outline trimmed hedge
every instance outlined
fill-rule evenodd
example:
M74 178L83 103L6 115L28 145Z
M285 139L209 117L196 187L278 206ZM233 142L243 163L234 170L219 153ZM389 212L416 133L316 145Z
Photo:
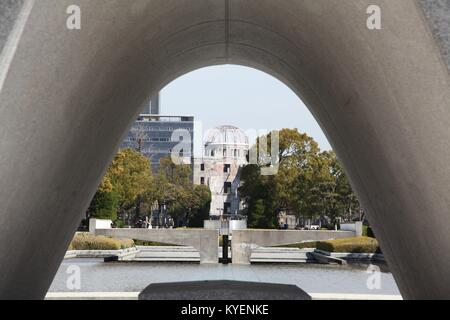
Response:
M134 240L130 239L118 239L116 240L120 241L121 247L121 249L126 249L131 248L135 246L135 244Z
M179 245L165 243L155 242L149 241L135 240L135 245L140 246L146 246L151 247L155 246L164 247L172 246L174 247L178 247Z
M308 249L315 249L317 244L317 242L315 241L310 241L312 242L307 242L299 243L284 245L278 245L274 247L276 248L289 248Z
M378 241L376 239L368 237L359 237L357 238L350 238L340 239L328 241L321 241L317 242L316 249L329 252L346 253L375 253L380 252Z
M70 246L69 245L69 250L119 250L134 247L134 241L130 239L115 239L103 236L95 236L91 234L87 233L80 233L75 236Z
M378 243L376 239L368 237L359 237L357 238L349 238L337 240L323 241L316 241L276 246L275 247L306 249L309 248L323 250L321 251L344 253L380 253L381 251Z

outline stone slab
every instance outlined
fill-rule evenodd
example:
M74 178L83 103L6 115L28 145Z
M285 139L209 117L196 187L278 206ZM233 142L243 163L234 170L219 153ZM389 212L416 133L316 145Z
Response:
M311 300L311 297L305 292L296 286L290 285L284 285L246 282L232 281L200 281L198 282L193 282L157 284L150 284L139 296L139 300L225 300L229 301L246 300Z

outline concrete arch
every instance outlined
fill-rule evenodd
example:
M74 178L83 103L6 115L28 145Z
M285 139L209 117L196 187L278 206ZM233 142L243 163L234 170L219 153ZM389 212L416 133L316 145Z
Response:
M282 0L137 0L133 1L109 0L34 0L13 1L3 0L0 17L6 31L0 30L0 210L0 298L43 298L50 284L82 215L119 143L147 97L180 75L203 66L232 63L258 68L275 76L291 87L305 102L318 120L345 166L358 195L366 209L402 293L407 298L450 298L450 214L450 129L450 101L449 70L446 63L448 44L442 36L448 26L442 11L449 10L448 1L404 0ZM377 3L382 9L383 30L371 31L366 28L367 6ZM82 9L82 29L78 31L66 29L66 7L77 3Z

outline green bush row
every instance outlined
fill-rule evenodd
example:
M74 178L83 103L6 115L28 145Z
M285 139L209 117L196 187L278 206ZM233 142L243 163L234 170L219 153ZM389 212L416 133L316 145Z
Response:
M69 250L116 250L127 249L135 246L134 240L128 239L115 239L103 236L95 236L91 234L87 233L80 233L75 236L70 246L69 245Z
M279 245L274 247L287 248L293 248L304 249L308 249L312 248L312 249L316 248L317 243L316 241L313 241L309 242L305 242L292 244L284 245Z
M178 245L165 243L149 241L135 240L135 245L140 246L150 246L148 247L156 246L163 247L172 246L176 247L180 245Z
M321 241L317 242L316 249L329 252L346 253L375 253L380 252L378 241L376 239L368 237L359 237L357 238L350 238L340 239L328 241Z
M329 252L348 253L377 253L381 252L379 245L376 239L368 237L360 237L356 238L349 238L337 240L323 241L316 241L275 246L278 247L292 248L305 249L310 248L317 249Z

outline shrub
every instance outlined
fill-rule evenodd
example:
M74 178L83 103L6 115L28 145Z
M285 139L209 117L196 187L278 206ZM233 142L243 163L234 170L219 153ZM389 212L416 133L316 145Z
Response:
M179 245L164 243L148 241L136 240L134 240L135 245L140 246L147 246L151 247L154 246L158 246L163 247L172 246L176 247L179 246Z
M115 239L103 236L95 236L91 234L87 233L80 233L75 236L70 246L71 250L117 250L129 248L134 246L134 241L129 239Z
M113 221L117 219L118 194L111 192L107 192L97 191L90 205L89 210L92 218L103 219L109 219Z
M129 226L121 220L115 220L113 223L113 227L116 228L128 228Z
M375 253L380 251L378 242L376 239L367 237L359 237L357 238L350 238L340 239L328 241L321 241L317 242L317 249L324 251L330 252L349 253Z
M294 243L295 244L281 245L276 246L274 247L285 248L289 248L308 249L312 249L316 248L317 241L311 241L310 242Z
M372 238L376 238L374 234L373 229L372 230L371 226L363 226L363 236L366 236Z
M134 240L130 239L119 239L121 245L121 249L127 249L135 246L135 244Z

